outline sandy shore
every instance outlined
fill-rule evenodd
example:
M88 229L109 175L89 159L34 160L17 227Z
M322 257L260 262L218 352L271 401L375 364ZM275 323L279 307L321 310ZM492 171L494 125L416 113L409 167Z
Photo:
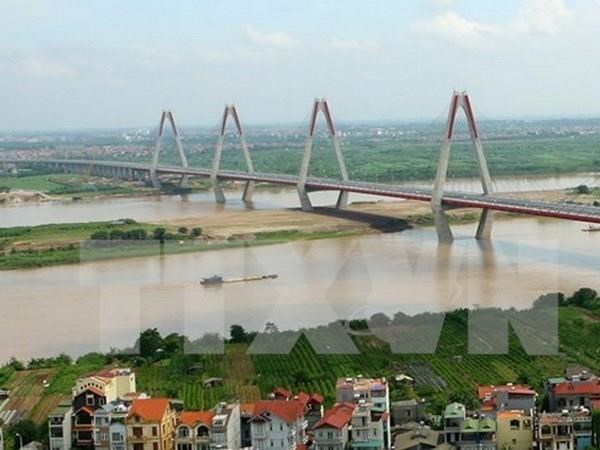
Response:
M419 223L425 222L431 212L429 204L425 202L398 200L400 201L379 201L371 203L359 202L350 205L347 210L339 212L329 208L320 208L312 212L304 212L298 209L229 211L225 211L213 216L180 218L162 222L170 226L185 226L189 228L199 225L209 235L225 236L295 229L307 232L336 231L376 232L391 219L399 219ZM551 202L557 202L576 198L562 191L550 191L503 194L508 197L515 197L533 199ZM479 210L457 209L448 213L455 218L468 221L473 220L474 214L479 214ZM577 201L591 203L593 199L578 195ZM499 218L515 217L507 214L497 214Z

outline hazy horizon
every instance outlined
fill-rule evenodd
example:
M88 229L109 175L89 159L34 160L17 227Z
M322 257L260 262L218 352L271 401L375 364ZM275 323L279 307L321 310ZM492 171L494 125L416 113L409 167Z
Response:
M0 24L7 39L0 52L4 62L0 68L4 107L0 111L0 129L13 132L153 127L162 109L172 109L182 127L207 127L218 122L224 103L236 103L247 126L298 124L306 120L314 97L328 97L337 123L426 121L445 113L453 89L468 89L479 119L522 120L600 117L600 60L596 57L600 50L600 4L593 0L509 0L502 2L467 0L424 0L404 3L391 0L286 2L263 0L218 2L181 0L170 2L145 1L5 0L0 5Z

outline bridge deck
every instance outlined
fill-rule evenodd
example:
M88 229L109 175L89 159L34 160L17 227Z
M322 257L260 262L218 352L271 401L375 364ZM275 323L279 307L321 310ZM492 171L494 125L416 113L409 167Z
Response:
M509 198L496 195L488 195L460 192L446 192L443 198L443 204L452 207L487 209L521 214L564 219L591 223L600 224L600 207L569 204L562 203L558 204L530 200ZM432 193L431 189L412 188L404 186L356 181L343 181L327 178L309 177L305 187L310 190L340 190L350 192L421 201L431 201ZM64 164L77 166L96 167L123 168L150 172L150 165L130 162L99 161L93 160L64 160L56 159L34 160L14 160L1 159L0 163L27 163ZM252 181L294 186L298 183L298 177L293 175L258 173L251 174L246 172L223 170L219 172L219 179L235 181ZM211 170L198 168L186 168L171 166L159 166L156 173L163 174L209 177Z

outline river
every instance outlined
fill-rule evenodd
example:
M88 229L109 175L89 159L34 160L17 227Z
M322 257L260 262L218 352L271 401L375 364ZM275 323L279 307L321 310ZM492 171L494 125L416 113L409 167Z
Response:
M571 292L582 286L598 287L600 233L584 233L580 223L536 218L520 218L496 221L493 242L484 246L472 238L475 225L454 226L457 241L451 247L439 246L433 229L416 229L398 233L299 242L270 246L100 262L0 273L0 340L0 362L14 355L23 359L66 352L76 355L92 351L107 351L112 347L121 348L132 344L140 330L157 326L164 332L176 331L194 337L210 332L226 333L231 324L239 323L251 329L261 329L268 320L283 328L319 325L340 318L364 317L374 313L438 311L460 307L494 306L526 308L541 294L557 291ZM245 208L237 199L224 206L215 206L209 193L200 193L183 200L177 197L118 199L67 204L27 205L1 208L0 226L107 219L123 217L148 220L218 213L220 208ZM280 275L276 280L226 285L219 288L205 288L199 285L199 278L214 273L232 276L273 273ZM258 190L255 204L257 208L296 206L295 192ZM330 202L336 197L334 193L313 193L317 202ZM570 186L583 183L584 176L563 181Z

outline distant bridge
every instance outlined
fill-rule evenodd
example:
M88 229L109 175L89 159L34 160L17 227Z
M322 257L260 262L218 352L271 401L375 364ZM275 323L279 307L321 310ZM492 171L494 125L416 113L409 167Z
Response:
M600 207L554 203L503 197L493 193L491 180L476 125L469 97L466 93L455 92L452 97L450 110L435 181L433 188L412 188L404 186L349 180L329 107L325 100L315 100L308 134L306 138L302 163L298 176L255 172L252 163L237 111L234 106L226 106L223 117L212 169L189 167L179 137L173 114L168 111L162 113L152 164L81 159L77 160L53 159L0 159L0 163L14 163L41 164L66 172L83 172L97 176L152 181L156 188L160 186L159 175L180 176L183 184L188 177L203 177L211 179L217 202L224 202L225 198L220 182L225 181L245 182L243 200L250 201L255 182L293 186L297 188L303 210L312 210L312 205L308 196L308 192L326 190L339 191L337 208L346 207L348 193L359 193L427 202L431 203L436 228L440 241L449 242L453 239L444 210L456 208L475 208L483 211L476 234L477 239L487 239L491 237L492 211L498 211L600 224ZM483 194L444 191L452 136L457 113L460 108L464 110L475 150L483 189ZM342 179L314 177L308 176L313 139L315 132L317 116L320 111L324 114L332 141ZM234 119L248 171L220 170L220 163L226 126L229 116ZM183 166L159 165L158 161L165 120L170 122Z

